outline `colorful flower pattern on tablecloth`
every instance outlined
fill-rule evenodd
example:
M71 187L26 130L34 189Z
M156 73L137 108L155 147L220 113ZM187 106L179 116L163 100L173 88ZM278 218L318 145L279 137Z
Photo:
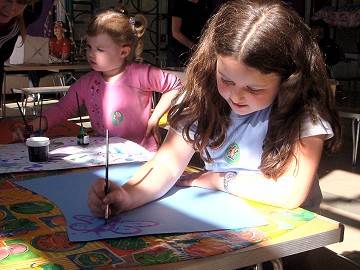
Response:
M111 239L100 241L74 243L68 242L65 225L60 211L56 206L44 198L17 186L10 182L6 181L0 184L0 230L2 234L0 238L0 269L48 269L57 270L64 269L68 270L75 269L108 269L113 266L117 268L172 263L217 255L249 247L284 234L289 231L294 229L313 219L316 215L303 209L289 211L276 208L268 214L270 220L268 225L258 228L177 234L149 235L145 236ZM37 206L34 211L28 211L29 204ZM7 194L18 194L13 197Z

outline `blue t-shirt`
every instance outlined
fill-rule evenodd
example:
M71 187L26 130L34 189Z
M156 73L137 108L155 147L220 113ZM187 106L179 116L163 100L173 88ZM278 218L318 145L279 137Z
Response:
M207 150L213 160L211 163L205 162L205 167L207 170L220 172L233 171L239 172L240 171L259 172L259 168L263 151L263 144L268 128L268 124L271 106L262 110L246 115L239 115L231 112L230 117L230 124L224 141L221 146L215 149L207 148ZM326 135L326 139L331 138L333 134L330 124L319 117L317 121L313 122L308 116L303 123L300 133L301 138L323 134Z
M270 106L269 108L246 115L238 115L232 112L230 115L230 123L225 140L220 147L215 149L207 148L208 152L214 161L210 163L205 162L205 167L207 170L223 172L226 171L257 171L260 164L263 142L267 132L269 115L270 113Z
M209 171L224 172L231 171L254 174L255 173L261 173L259 168L263 151L263 142L267 133L269 117L271 110L271 106L262 110L246 115L239 115L231 112L230 117L230 124L224 141L221 146L215 149L207 148L207 150L214 162L205 162L205 169ZM302 124L300 134L301 138L318 135L325 135L325 139L329 139L334 135L330 124L319 116L317 120L313 121L309 115ZM302 207L315 210L319 207L322 197L317 177L316 178L308 196ZM189 135L193 138L193 132Z

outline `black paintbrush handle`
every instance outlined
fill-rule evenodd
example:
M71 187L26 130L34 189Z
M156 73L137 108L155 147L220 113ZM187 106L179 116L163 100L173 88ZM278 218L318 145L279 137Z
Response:
M29 126L26 120L25 115L24 115L20 106L17 99L16 100L17 106L19 110L23 120L24 124L27 129L30 129L28 128ZM11 91L14 96L15 94L12 88L11 87Z

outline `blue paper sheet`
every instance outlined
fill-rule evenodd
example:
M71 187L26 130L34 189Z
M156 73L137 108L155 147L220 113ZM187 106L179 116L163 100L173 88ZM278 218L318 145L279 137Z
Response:
M69 241L86 241L102 239L152 234L204 231L262 226L267 224L266 218L240 198L223 192L193 187L189 188L174 187L161 199L138 208L111 218L106 225L103 219L93 217L87 205L87 193L90 186L96 179L105 175L105 168L79 173L74 173L40 178L19 182L17 184L46 197L60 208L66 218ZM135 163L133 164L116 165L109 168L109 179L121 184L125 183L138 168L141 164Z

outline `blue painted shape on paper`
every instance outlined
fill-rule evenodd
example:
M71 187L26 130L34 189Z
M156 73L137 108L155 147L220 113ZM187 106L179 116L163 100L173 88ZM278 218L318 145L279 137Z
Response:
M63 213L67 222L68 236L71 241L86 241L110 238L125 237L141 235L168 233L179 233L228 229L235 229L261 226L267 224L266 218L243 200L235 196L223 192L193 187L189 188L174 187L161 199L138 208L111 218L106 225L103 219L93 217L87 205L87 193L90 186L96 179L105 175L105 168L79 173L71 173L63 175L52 176L23 181L17 184L44 196L57 205ZM109 169L109 178L119 184L124 184L139 167L140 163L132 163L112 166Z

